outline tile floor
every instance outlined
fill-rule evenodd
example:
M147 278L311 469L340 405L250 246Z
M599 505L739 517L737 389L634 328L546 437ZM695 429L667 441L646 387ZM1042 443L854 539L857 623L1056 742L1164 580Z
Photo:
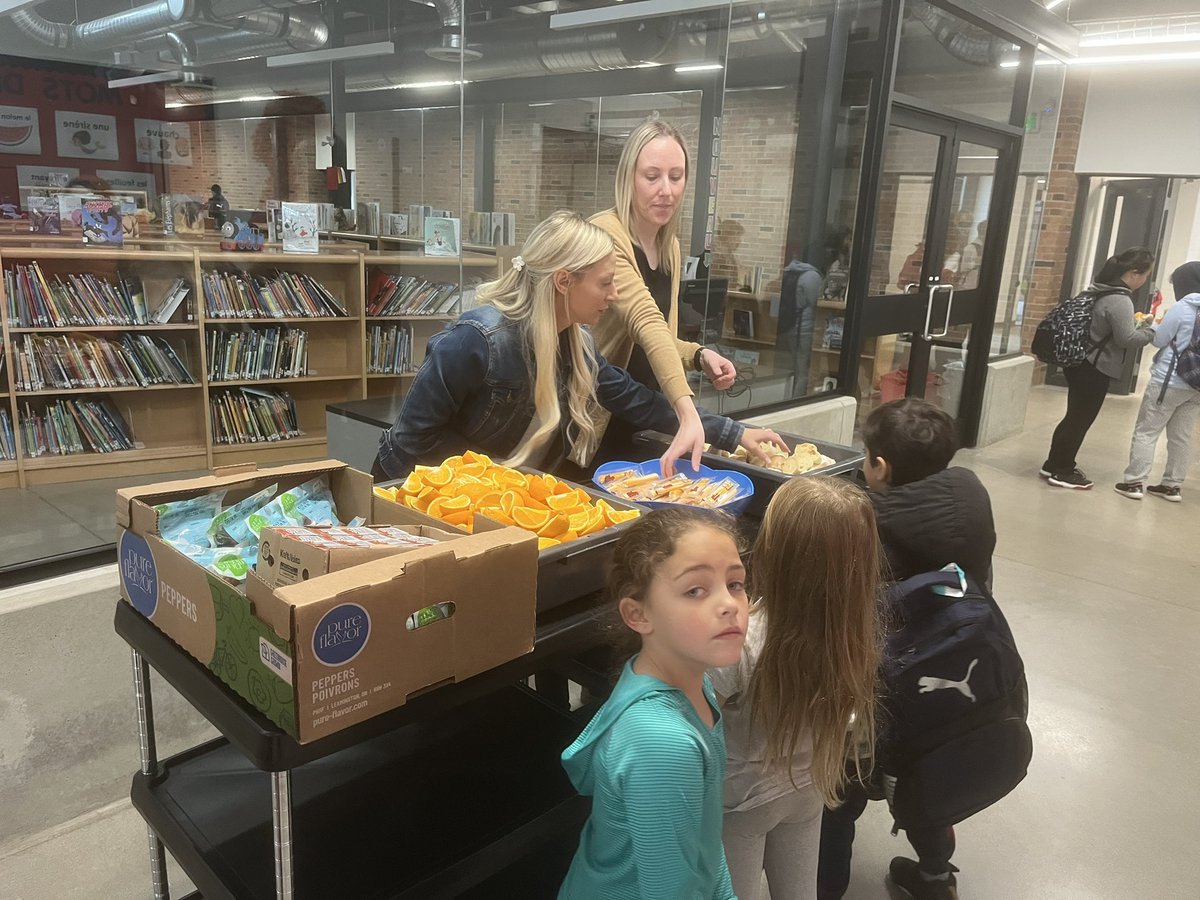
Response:
M94 551L113 545L115 538L113 521L115 492L118 487L191 477L203 472L188 472L108 479L40 486L28 489L0 489L0 508L5 512L0 519L0 571L56 557Z
M1009 798L959 827L959 886L963 900L1182 900L1200 897L1200 871L1192 856L1200 829L1200 779L1193 777L1200 740L1200 671L1195 648L1200 639L1200 559L1195 552L1194 527L1200 496L1200 465L1193 463L1195 486L1181 505L1150 498L1135 504L1110 490L1121 474L1138 398L1111 398L1087 442L1079 463L1098 483L1093 492L1072 492L1046 487L1035 475L1066 397L1061 389L1043 388L1035 390L1024 434L979 451L965 451L958 461L975 469L991 491L1000 538L995 565L996 595L1010 619L1028 668L1036 756L1028 778ZM6 900L69 900L73 898L132 900L149 896L144 834L136 813L123 803L31 840L0 855L0 896ZM885 808L875 803L860 824L854 880L846 900L882 900L893 896L883 878L890 857L906 852L903 837L891 838ZM173 897L182 895L186 886L175 868Z

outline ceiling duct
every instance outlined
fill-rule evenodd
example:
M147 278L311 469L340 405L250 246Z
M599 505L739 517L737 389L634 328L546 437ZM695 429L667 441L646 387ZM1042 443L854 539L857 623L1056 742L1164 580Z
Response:
M940 45L955 58L973 65L995 67L1011 52L1012 42L995 36L986 30L966 23L954 16L934 7L926 2L913 2L910 7L913 16L929 30Z
M107 49L123 42L163 33L177 28L195 15L195 0L160 0L150 4L78 24L53 23L30 9L11 13L11 21L23 34L45 45L59 48L92 49Z
M480 59L482 54L479 50L466 47L463 41L463 0L413 0L424 6L432 7L437 13L441 22L442 31L439 43L426 48L424 52L431 58L439 61L455 63L462 61L471 61Z
M262 56L279 51L299 51L321 49L329 43L329 26L315 13L260 9L223 23L232 29L212 32L195 36L194 43L198 62L203 65L212 65L248 57Z

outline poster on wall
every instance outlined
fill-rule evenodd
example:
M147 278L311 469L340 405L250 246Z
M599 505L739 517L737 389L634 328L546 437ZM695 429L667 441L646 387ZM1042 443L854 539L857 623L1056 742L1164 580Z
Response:
M137 118L135 124L136 157L138 162L161 164L176 166L193 166L192 137L189 123L168 122Z
M155 175L148 173L97 169L96 175L109 184L109 190L134 194L144 194L146 200L145 209L156 209L157 196Z
M58 156L72 158L114 160L120 159L116 118L112 116L66 111L55 111L55 120Z
M17 166L18 190L22 208L28 208L27 201L31 192L39 191L49 193L66 188L71 180L79 177L80 169L72 167Z
M41 153L38 110L34 108L0 105L0 153L31 155L37 155Z

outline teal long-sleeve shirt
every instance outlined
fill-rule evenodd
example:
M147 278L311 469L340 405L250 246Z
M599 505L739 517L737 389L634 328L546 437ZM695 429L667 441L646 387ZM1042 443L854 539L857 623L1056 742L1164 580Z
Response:
M592 813L582 832L580 844L558 897L564 900L735 900L722 844L722 794L726 752L722 721L708 729L684 693L653 677L634 673L632 660L627 663L614 692L581 735L563 754L564 767L579 793L593 797ZM713 688L706 677L704 691L715 716L719 716Z

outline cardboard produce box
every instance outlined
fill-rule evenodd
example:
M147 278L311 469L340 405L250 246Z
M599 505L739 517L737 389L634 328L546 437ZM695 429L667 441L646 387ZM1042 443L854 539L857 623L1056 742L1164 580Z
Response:
M419 526L402 529L397 527L293 526L264 528L260 535L256 573L261 580L273 587L297 583L421 546L452 539L454 535L445 530Z
M371 515L372 478L335 461L263 469L239 467L195 479L123 489L117 499L119 569L122 597L248 702L303 744L404 704L411 694L437 684L469 678L532 650L534 640L537 545L535 537L515 527L471 536L448 534L435 545L412 549L275 589L251 572L242 589L191 560L158 537L156 504L226 488L228 504L278 481L281 491L328 472L340 519Z

